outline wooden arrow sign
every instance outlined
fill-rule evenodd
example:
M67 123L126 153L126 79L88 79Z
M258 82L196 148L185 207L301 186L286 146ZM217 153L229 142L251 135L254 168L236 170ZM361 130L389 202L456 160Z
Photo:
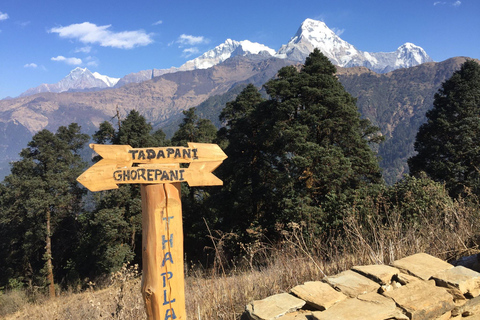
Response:
M76 179L90 191L98 191L114 189L118 188L118 184L157 184L181 182L186 182L191 186L208 186L223 185L222 181L211 173L228 157L217 144L189 143L189 147L139 148L133 148L127 145L105 145L93 144L89 146L104 158L91 167ZM179 168L178 163L190 163L189 168ZM172 167L172 163L177 165Z
M217 144L188 143L188 147L134 148L128 145L107 145L93 144L89 146L103 158L78 177L77 181L92 191L115 189L121 184L141 183L142 205L142 256L143 266L142 293L145 303L146 314L149 320L186 320L184 282L182 217L181 212L181 182L186 182L191 186L209 186L220 185L224 183L212 173L227 157ZM189 163L188 167L180 167L182 163Z
M114 163L120 165L132 166L135 163L149 164L156 163L170 164L177 163L184 163L214 161L224 161L227 157L221 148L216 144L196 143L188 143L189 148L183 147L170 147L148 148L133 148L128 145L110 145L90 144L90 147L102 157L98 164L109 164Z

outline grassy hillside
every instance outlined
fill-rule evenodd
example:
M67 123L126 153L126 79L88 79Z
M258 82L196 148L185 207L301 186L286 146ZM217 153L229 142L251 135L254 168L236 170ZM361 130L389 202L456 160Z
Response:
M381 208L392 206L386 198L380 196L352 207L350 213L345 219L345 236L341 238L333 234L323 236L307 244L303 235L302 226L294 223L288 225L282 230L283 240L274 244L265 240L243 245L244 251L240 259L233 263L222 256L222 244L229 234L224 234L215 239L216 251L206 248L206 254L215 255L215 264L205 267L191 262L186 265L186 306L189 319L201 320L214 319L234 320L240 318L246 304L253 300L260 299L281 292L287 292L296 285L309 281L322 279L326 275L336 274L355 265L388 264L397 259L419 252L425 252L448 261L464 256L478 253L479 211L478 199L474 196L456 201L445 201L439 198L427 204L424 200L406 199L402 206L398 205L389 210L387 217L382 218ZM96 283L87 280L83 283L66 291L57 292L58 297L49 301L41 291L8 290L0 294L0 316L7 320L20 319L68 319L72 320L99 319L146 319L140 292L140 272L136 266L125 267L105 279L98 279ZM438 193L438 189L425 184L420 190L431 200ZM413 220L404 212L412 212L419 203L425 206ZM372 213L366 217L361 213L366 211Z

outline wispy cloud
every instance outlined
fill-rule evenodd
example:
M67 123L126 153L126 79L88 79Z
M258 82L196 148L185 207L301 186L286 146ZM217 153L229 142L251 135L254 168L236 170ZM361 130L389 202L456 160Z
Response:
M63 62L69 65L81 65L82 63L82 59L74 57L69 57L69 58L62 56L58 56L56 57L52 57L51 60L54 61Z
M448 5L456 7L459 7L462 3L462 2L458 0L454 2L441 1L437 1L433 3L434 6L443 5Z
M24 67L25 68L37 68L38 66L37 64L33 63L27 63L29 64L25 64Z
M32 21L17 21L16 24L22 27L24 27L28 26L31 22Z
M71 39L75 39L85 44L98 44L104 47L110 47L122 49L131 49L140 46L145 46L153 42L151 35L142 30L115 32L108 29L112 26L111 25L99 26L89 22L86 22L78 24L74 24L64 27L51 28L48 32L57 33L62 38Z
M345 30L346 29L339 29L335 27L333 27L332 30L337 36L339 36L343 34Z
M10 16L6 13L4 13L0 11L0 21L7 20L9 17Z
M197 54L199 53L199 49L196 47L190 47L192 48L187 48L183 50L182 55L183 57L187 57L187 58L195 54Z
M204 44L208 44L210 41L209 39L204 37L205 36L196 36L183 34L178 37L178 39L174 42L177 43L179 48L184 48L182 52L182 57L186 57L187 58L195 54L197 54L201 51L196 46ZM170 45L174 43L169 44Z
M90 47L92 46L87 46L83 47L77 48L73 51L76 53L90 53L92 48Z
M176 42L178 43L182 46L197 45L201 44L205 44L209 43L209 39L206 38L202 36L195 36L183 34L181 35L180 35Z
M162 24L164 22L161 20L159 20L155 22L152 24L154 26Z
M85 58L86 62L86 64L87 66L98 67L99 63L99 60L95 57L89 56Z

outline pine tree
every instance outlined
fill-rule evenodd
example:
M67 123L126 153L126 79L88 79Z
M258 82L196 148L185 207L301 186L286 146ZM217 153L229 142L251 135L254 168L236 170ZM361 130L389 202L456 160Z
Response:
M198 252L202 252L205 245L205 236L207 233L204 220L210 221L211 212L206 207L205 203L210 196L211 187L190 187L185 183L181 183L182 212L184 231L185 252L188 259L201 259L202 254ZM187 147L189 142L208 143L213 143L216 137L217 129L210 120L201 118L196 113L196 108L191 108L183 112L184 118L178 129L174 134L171 140L172 145Z
M225 197L232 204L226 213L234 217L238 214L239 226L256 225L258 230L264 228L272 234L277 227L292 221L305 223L313 233L342 222L341 208L357 190L382 181L377 159L369 144L379 142L378 128L371 126L367 119L361 119L353 97L348 94L335 76L336 69L319 50L315 50L306 60L300 71L294 66L283 67L276 78L264 85L270 98L264 102L252 87L247 88L235 101L227 106L222 114L228 127L221 131L228 140L226 167L239 159L232 171L221 178L229 183L230 197ZM243 212L231 210L243 207Z
M215 139L217 130L211 121L207 119L202 119L195 113L196 109L191 107L190 109L183 111L184 118L178 129L174 134L171 140L174 145L186 147L188 142L192 142L211 143Z
M115 190L103 191L95 194L95 209L82 217L84 225L84 238L82 243L81 272L84 276L94 276L118 270L126 262L140 263L141 259L141 203L140 188L136 185L121 185ZM95 142L103 144L109 143L114 144L129 145L134 148L166 146L169 142L165 139L165 135L160 129L152 133L152 126L137 111L131 110L125 119L118 119L119 128L115 129L111 122L104 122L100 124L99 129L93 136ZM96 156L95 161L100 160Z
M20 153L21 159L12 165L11 174L5 178L1 196L2 208L0 215L0 227L2 236L8 235L6 240L8 244L2 272L3 281L10 279L19 279L30 286L48 284L51 298L55 295L54 280L57 276L57 281L65 277L65 272L73 260L78 238L78 229L77 218L80 213L84 191L77 183L76 179L84 169L85 164L81 159L79 153L89 139L88 135L80 133L80 127L74 123L66 127L60 127L55 135L47 130L43 130L34 135L31 142ZM43 273L47 279L43 281Z
M226 104L220 115L220 121L226 125L220 129L218 135L220 142L224 147L227 158L216 172L224 182L224 186L213 199L215 203L211 205L217 207L220 214L222 227L241 235L247 230L252 234L254 230L259 228L259 219L262 211L263 199L267 190L266 177L261 176L267 172L268 162L264 160L263 145L263 138L259 131L263 121L269 117L254 116L259 104L266 102L254 85L249 84L234 100Z
M336 69L326 57L318 50L314 50L307 58L303 67L299 72L292 66L284 68L278 73L278 78L270 81L265 86L270 97L270 103L264 105L267 109L264 113L271 113L271 120L264 132L270 135L269 152L275 161L273 165L275 172L276 187L270 198L273 199L271 212L275 212L276 217L266 217L270 221L303 221L314 230L323 225L327 227L340 223L342 218L340 208L355 191L372 183L381 183L381 174L376 157L369 146L369 142L376 142L378 128L372 127L367 120L361 120L354 97L348 94L335 76Z
M416 137L415 146L417 154L408 160L410 174L415 175L422 171L426 172L433 180L444 183L452 196L462 195L465 187L470 188L475 194L480 194L480 65L472 59L463 64L459 70L453 74L451 78L445 81L434 97L433 108L426 113L427 121L420 127Z

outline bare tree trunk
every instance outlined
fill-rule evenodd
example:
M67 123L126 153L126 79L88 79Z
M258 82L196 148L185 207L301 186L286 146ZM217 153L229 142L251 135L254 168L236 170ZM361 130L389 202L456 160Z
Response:
M55 290L53 272L52 256L51 239L51 215L50 210L47 210L46 229L46 245L45 250L46 248L47 268L47 279L49 283L49 294L50 298L54 298L55 296Z

